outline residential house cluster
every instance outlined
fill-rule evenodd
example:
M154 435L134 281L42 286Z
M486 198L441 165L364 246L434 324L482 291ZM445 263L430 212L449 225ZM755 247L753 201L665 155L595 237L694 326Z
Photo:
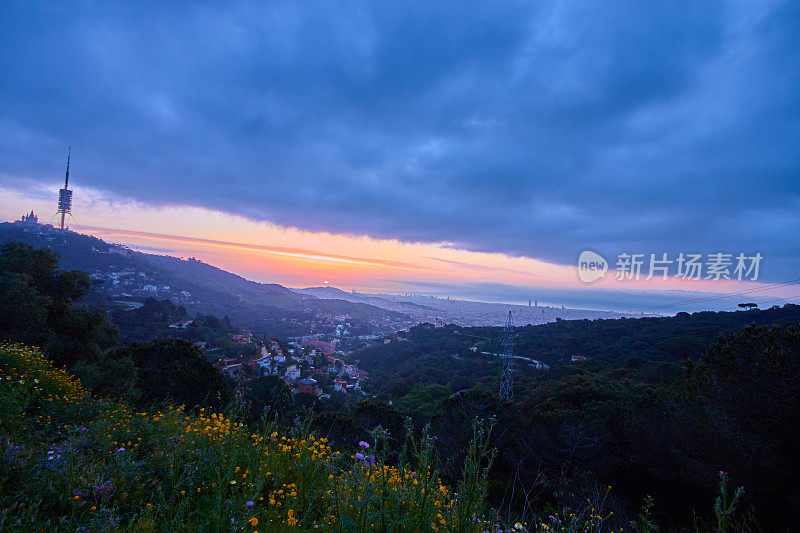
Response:
M252 334L249 332L244 332L239 334L231 333L230 332L229 336L233 342L240 344L248 344L253 342Z
M311 343L297 342L289 343L289 348L285 351L276 340L262 346L258 357L249 361L222 359L216 363L218 367L231 376L246 379L256 376L269 375L279 377L296 393L308 393L320 398L329 397L331 392L354 393L361 389L361 383L368 378L368 373L355 365L347 364L333 353L328 353L332 344L314 338ZM315 377L322 379L327 383L332 381L330 392L325 389Z
M308 338L304 338L300 341L303 348L307 348L319 350L321 352L326 355L331 355L335 353L336 347L334 342L329 342L323 341L318 338L314 337L310 337Z
M163 299L169 299L178 304L190 303L190 293L184 290L179 291L168 285L160 283L150 274L130 267L122 268L115 265L109 265L107 270L95 270L90 276L94 283L101 285L113 297L155 297ZM114 245L106 252L93 248L93 253L102 254L119 253L123 254L127 251Z

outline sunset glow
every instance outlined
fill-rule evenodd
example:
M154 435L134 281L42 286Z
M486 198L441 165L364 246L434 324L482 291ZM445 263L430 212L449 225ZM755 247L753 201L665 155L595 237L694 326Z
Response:
M362 292L416 292L459 297L462 285L481 283L528 288L532 295L539 289L653 291L679 291L719 293L756 290L759 297L787 298L797 295L796 287L761 290L764 286L754 282L663 279L620 281L611 275L588 286L579 280L575 266L550 263L523 256L517 257L499 253L484 253L458 249L447 243L413 243L351 235L307 231L254 221L227 213L186 206L150 206L108 197L98 191L77 188L75 211L80 216L72 221L72 230L97 236L109 242L121 243L140 251L195 258L253 280L295 287L326 285ZM0 208L5 219L13 219L20 206L42 213L52 211L52 202L47 198L5 190ZM528 294L522 291L513 303L527 302ZM488 294L485 300L494 301Z

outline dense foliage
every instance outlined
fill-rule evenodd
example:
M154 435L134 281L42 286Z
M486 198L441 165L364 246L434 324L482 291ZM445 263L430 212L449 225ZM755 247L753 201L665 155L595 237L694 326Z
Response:
M564 320L536 326L529 325L516 328L514 354L556 367L570 363L571 357L577 355L599 362L627 365L630 360L672 362L697 359L725 334L740 330L749 325L784 325L800 323L800 305L788 304L782 307L753 311L680 313L674 317L602 320ZM370 372L373 392L388 398L400 398L416 387L430 385L446 385L455 392L483 383L495 389L499 372L499 359L494 354L502 352L503 329L498 327L463 327L452 325L436 328L429 323L413 327L402 336L408 341L380 345L354 353L350 358ZM516 359L516 370L522 376L538 376L542 373L534 369L526 359Z
M85 273L77 271L64 271L58 268L58 256L47 248L34 249L28 245L14 242L3 245L0 251L0 338L34 344L47 350L56 362L63 364L94 360L116 343L117 337L116 329L107 321L103 313L77 305L89 288L89 278Z
M406 341L370 350L369 357L392 351L388 362L356 354L363 366L378 366L372 387L388 396L399 387L394 381L407 367L421 383L401 390L401 396L392 401L399 414L413 416L422 424L430 421L441 454L458 464L469 437L469 422L476 417L498 416L493 442L499 451L488 486L491 504L532 516L548 506L574 507L588 494L600 494L607 485L614 486L614 512L630 514L649 494L656 505L651 513L663 526L684 527L697 520L711 528L711 508L717 493L720 471L748 488L738 501L753 521L768 530L780 530L800 522L800 508L796 482L800 477L796 452L800 447L800 331L797 325L761 327L750 326L730 335L722 332L744 315L759 319L794 317L797 305L763 312L719 313L716 340L699 359L674 360L671 356L643 358L632 344L615 343L619 352L606 354L613 363L596 360L556 366L547 371L524 370L517 377L515 403L500 403L496 394L497 365L486 372L487 358L456 350L475 341L462 341L464 328L414 328ZM685 337L688 326L674 330L682 321L691 323L692 317L679 317L662 326L637 326L634 321L620 321L630 331L672 331ZM471 379L471 387L452 393L456 380ZM590 336L589 322L557 327L581 328ZM445 479L456 479L459 471L444 469ZM700 314L699 321L709 327L709 315Z
M87 386L101 394L110 394L138 404L167 400L192 406L201 404L217 408L227 406L233 391L232 383L216 370L189 341L177 339L157 340L116 348L118 331L103 311L90 309L82 302L90 287L89 277L83 272L61 270L58 266L59 257L49 248L35 249L26 244L11 242L0 248L0 339L28 343L44 348L58 366L65 366L82 378ZM169 319L171 313L186 314L170 302L151 299L134 312L140 326L146 327Z
M317 529L324 531L483 531L488 525L482 520L485 474L488 467L487 432L478 426L456 495L439 481L430 437L425 434L418 440L408 433L398 462L391 466L380 461L388 433L379 429L352 454L335 452L324 437L315 436L300 424L285 432L268 424L252 429L226 416L201 408L191 415L181 406L139 413L123 403L93 398L78 380L55 368L37 351L18 345L0 345L0 429L5 457L0 466L0 530L43 530L234 531Z
M177 404L184 404L191 407L204 406L220 409L227 407L233 394L233 382L211 365L197 347L182 339L165 339L119 348L113 354L112 358L132 361L137 370L136 387L142 392L142 399L146 404L165 400Z

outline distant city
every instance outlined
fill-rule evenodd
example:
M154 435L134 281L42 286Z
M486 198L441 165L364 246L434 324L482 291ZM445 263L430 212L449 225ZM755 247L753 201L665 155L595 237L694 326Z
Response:
M532 299L527 306L514 304L481 302L413 293L394 294L384 293L363 293L352 290L348 292L331 287L304 288L300 291L321 298L343 299L349 301L368 304L409 315L418 322L427 322L439 325L450 323L465 326L502 326L509 309L513 310L515 323L519 325L548 323L561 319L569 320L578 319L605 319L647 315L643 313L635 315L610 311L597 311L540 305Z

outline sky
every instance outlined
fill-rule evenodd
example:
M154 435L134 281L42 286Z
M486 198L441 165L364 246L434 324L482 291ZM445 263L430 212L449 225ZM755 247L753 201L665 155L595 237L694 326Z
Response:
M800 45L800 5L796 2L413 2L373 3L2 2L0 13L0 217L10 220L35 207L42 220L51 217L68 146L72 146L71 184L75 189L74 228L144 250L199 258L252 279L298 286L329 284L369 291L424 292L482 300L523 302L535 297L556 304L620 310L661 306L702 298L710 293L753 290L766 301L796 298L795 286L760 291L768 284L800 279ZM616 280L612 270L620 253L677 257L679 253L763 255L757 282L667 279ZM594 250L611 263L611 275L590 284L580 281L575 264L583 250Z

